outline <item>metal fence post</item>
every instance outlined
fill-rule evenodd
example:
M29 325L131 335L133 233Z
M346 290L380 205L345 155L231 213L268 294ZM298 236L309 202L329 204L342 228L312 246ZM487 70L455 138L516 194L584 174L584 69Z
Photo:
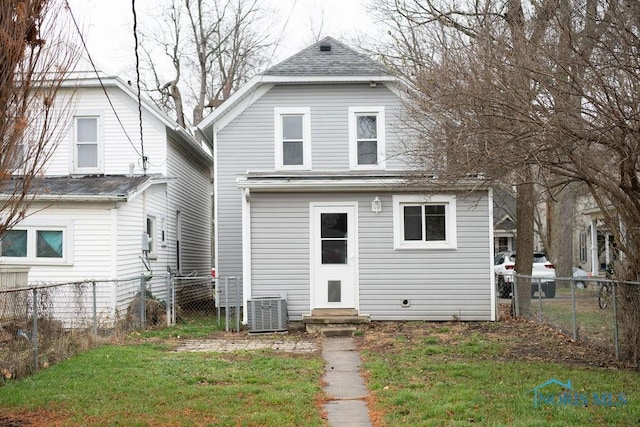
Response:
M94 337L97 337L97 300L96 287L96 283L95 279L92 283L92 288L93 310L93 333Z
M542 306L542 294L541 279L538 279L538 292L539 312L539 323L541 324L543 323Z
M573 338L576 342L578 338L577 333L576 307L576 305L575 284L573 280L571 280L570 283L571 296L572 310L572 318Z
M171 288L171 279L170 274L168 271L165 276L166 280L166 296L167 294L166 301L166 314L167 326L171 326L171 309L172 305L171 293L172 295Z
M37 296L37 288L33 288L32 293L33 291L33 318L32 337L31 337L34 350L34 371L38 371L38 319Z
M225 278L225 306L224 304L225 310L225 331L229 333L229 304L228 281L229 277L227 275Z
M512 286L512 291L513 295L512 297L514 302L515 312L515 316L516 318L520 317L520 311L518 299L518 293L517 288L518 290L517 281L517 275L515 274L513 275Z
M617 290L617 286L616 282L612 282L612 297L613 307L614 329L614 338L615 354L616 360L619 360L619 337L618 333L617 312L617 305L616 300Z
M141 274L140 281L140 288L139 292L140 298L140 329L146 329L146 298L145 279L143 274Z
M240 331L240 309L242 305L240 301L240 276L237 276L236 279L236 330L238 334Z

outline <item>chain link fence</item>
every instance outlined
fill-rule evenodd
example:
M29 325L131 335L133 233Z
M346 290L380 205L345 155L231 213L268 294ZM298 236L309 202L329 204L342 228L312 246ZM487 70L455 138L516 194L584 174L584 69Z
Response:
M211 276L201 277L177 277L166 274L150 277L144 275L123 279L106 281L90 280L68 283L27 283L12 272L13 276L6 275L0 278L0 384L8 379L24 377L37 370L67 358L99 343L116 339L134 330L166 327L196 317L200 319L205 317L220 324L220 310L216 308L216 293L215 282Z
M618 315L617 293L618 283L613 280L595 277L565 278L556 278L554 283L555 295L549 288L546 293L544 289L550 286L536 277L514 274L513 299L513 308L517 317L522 315L517 296L518 289L517 282L524 280L531 283L531 315L538 323L547 325L570 335L576 340L588 342L615 354L619 358L620 346L618 332ZM640 283L632 282L624 282L625 284L638 286Z

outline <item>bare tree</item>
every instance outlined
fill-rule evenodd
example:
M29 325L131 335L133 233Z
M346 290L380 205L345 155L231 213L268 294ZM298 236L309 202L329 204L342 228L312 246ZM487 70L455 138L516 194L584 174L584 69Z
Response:
M266 29L260 26L265 14L264 10L259 7L257 0L171 0L159 21L159 30L145 38L143 44L147 62L153 77L152 97L162 108L174 110L179 124L186 128L185 112L189 107L192 111L191 124L197 124L204 117L205 109L217 107L252 76L257 68L266 61L265 50L271 43ZM156 54L160 50L169 61L172 71L170 79L162 76L163 61Z
M418 158L437 159L443 170L455 177L468 172L482 172L492 179L506 179L517 184L518 192L518 259L517 272L526 274L530 261L519 256L529 251L533 219L519 216L533 211L525 208L533 199L534 181L543 184L550 195L558 198L556 223L571 224L568 217L574 183L586 186L600 208L624 258L616 270L619 279L636 280L640 278L640 105L640 38L640 6L633 1L557 0L529 2L518 0L475 1L451 7L445 2L396 0L389 3L386 13L394 27L395 54L387 57L410 83L414 118L422 119L421 145L415 149ZM620 286L621 323L625 355L636 363L640 358L640 287L635 285ZM529 290L517 288L527 297L522 303L528 303Z
M0 236L21 221L38 192L37 177L41 175L47 161L55 149L66 128L70 101L57 96L57 91L77 60L78 52L75 40L65 29L73 27L64 23L69 19L63 2L54 0L3 1L0 10L0 22L2 45L0 49L0 134L1 138L0 157L0 186L2 194L0 201Z

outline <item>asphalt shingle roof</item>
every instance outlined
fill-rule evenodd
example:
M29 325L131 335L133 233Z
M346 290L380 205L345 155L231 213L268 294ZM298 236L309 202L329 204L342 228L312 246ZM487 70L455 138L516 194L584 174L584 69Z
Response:
M373 76L390 75L382 64L330 37L326 37L318 42L295 54L278 64L266 70L263 74L267 76L299 76L303 77L310 76Z
M79 178L67 177L58 177L38 178L33 180L32 189L36 189L37 195L46 196L105 197L122 198L128 196L152 177L148 176L137 176L133 177L125 176L88 176ZM5 194L10 193L13 187L13 183L5 181L0 190L0 194Z

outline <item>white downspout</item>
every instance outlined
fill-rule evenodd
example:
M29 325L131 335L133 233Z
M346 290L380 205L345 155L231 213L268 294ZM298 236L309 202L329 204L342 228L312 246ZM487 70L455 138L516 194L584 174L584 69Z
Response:
M243 324L248 324L248 310L246 309L248 306L248 301L251 297L251 223L250 200L251 195L249 189L245 188L242 192L242 251L243 285L243 307L245 308L243 311Z

